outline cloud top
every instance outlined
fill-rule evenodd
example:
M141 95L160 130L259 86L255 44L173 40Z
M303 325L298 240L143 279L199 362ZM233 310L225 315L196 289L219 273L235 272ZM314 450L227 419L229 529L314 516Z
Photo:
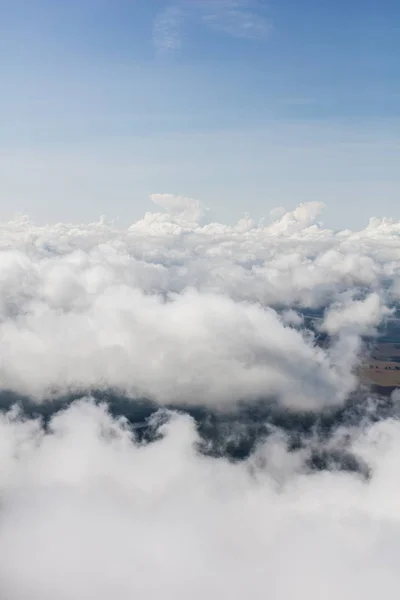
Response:
M113 419L105 408L85 399L53 417L45 429L38 421L21 419L16 412L0 416L0 492L2 497L0 516L0 583L3 596L12 600L104 600L116 595L123 600L138 597L217 599L223 593L238 600L250 591L253 598L292 599L305 595L312 600L320 599L322 588L327 599L371 600L380 592L390 597L397 592L399 580L397 557L400 549L398 464L400 434L398 421L386 420L363 429L344 430L334 444L346 446L372 466L369 480L352 473L326 470L310 474L307 464L311 446L291 451L283 434L272 435L248 460L238 463L203 456L195 449L198 438L193 420L184 415L172 414L168 422L156 425L161 436L151 444L140 444L124 421Z
M389 314L398 296L399 278L397 222L368 227L362 232L332 232L315 222L323 207L318 203L304 204L292 211L277 215L269 224L255 224L248 216L232 226L212 222L206 209L196 200L168 194L152 194L153 203L163 212L148 212L144 218L123 231L103 220L93 224L37 227L25 219L2 225L0 264L0 333L2 341L0 389L13 391L41 401L50 397L99 389L111 389L134 398L145 397L161 404L206 404L224 409L243 401L269 398L293 409L314 410L342 403L357 386L356 370L363 350L361 336L372 335ZM302 321L301 311L308 309L326 311L319 328L331 336L330 343L321 348Z
M167 194L153 194L154 210L124 230L102 219L90 224L60 224L37 227L26 218L0 224L0 399L7 390L30 397L30 417L16 407L0 410L0 591L6 600L100 600L162 597L170 600L232 598L285 599L373 600L379 595L394 597L399 587L398 558L400 543L398 464L400 459L399 394L375 399L362 390L345 402L358 385L357 374L365 336L374 336L384 321L394 319L400 291L400 224L388 219L372 219L364 230L335 232L322 227L320 203L302 204L293 211L277 210L257 225L248 215L232 226L213 222L208 211L195 199ZM131 418L144 396L153 401L150 415ZM79 400L65 404L45 402L72 394ZM248 450L234 453L246 441ZM109 404L99 403L100 390Z

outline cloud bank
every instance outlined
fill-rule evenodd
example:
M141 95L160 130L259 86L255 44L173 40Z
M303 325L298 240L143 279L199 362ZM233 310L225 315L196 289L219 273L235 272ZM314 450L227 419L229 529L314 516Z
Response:
M238 402L268 398L294 410L313 410L341 404L357 386L356 370L363 352L362 336L375 334L378 326L390 316L399 290L399 223L372 220L363 232L332 232L316 222L323 205L311 203L256 225L248 216L233 226L210 222L208 212L197 200L156 193L151 198L163 212L151 212L124 231L102 220L93 224L37 227L25 219L2 225L0 261L0 333L3 346L0 365L0 388L31 397L36 401L96 389L113 390L133 398L146 398L160 404L192 404L228 408ZM304 310L325 310L319 328L330 336L329 344L319 345L309 328L300 326Z
M38 421L22 419L14 412L0 418L0 558L0 584L3 597L13 600L82 600L98 600L164 597L168 599L229 597L238 599L250 593L252 598L292 599L300 597L352 600L371 600L380 594L393 598L399 586L397 559L400 546L398 463L400 454L399 421L390 419L367 427L338 432L334 445L344 444L372 467L369 480L353 473L327 470L311 473L306 462L310 447L289 451L284 434L272 435L248 460L236 463L204 456L195 448L198 437L193 421L185 415L173 414L168 422L157 426L162 437L151 444L139 444L124 421L112 419L106 409L86 399L55 415L45 429Z
M153 194L154 210L125 230L106 222L36 226L26 218L0 225L0 398L12 393L30 400L30 417L18 407L0 410L0 595L8 600L97 600L143 598L252 598L372 600L380 593L393 598L400 584L397 563L400 544L398 465L400 457L399 396L375 398L358 385L357 370L366 348L363 342L394 316L400 293L400 224L389 219L371 219L364 231L330 231L320 223L321 203L303 204L290 213L281 208L257 224L248 215L232 226L215 223L198 200L165 194ZM154 403L147 414L141 405L143 397ZM93 399L100 391L109 400L103 404ZM142 417L130 418L133 410L142 411ZM73 397L79 400L52 404Z

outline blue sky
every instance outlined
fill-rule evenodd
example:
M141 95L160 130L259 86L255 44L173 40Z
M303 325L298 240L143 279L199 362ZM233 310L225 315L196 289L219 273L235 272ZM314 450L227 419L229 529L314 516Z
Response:
M155 192L183 194L203 201L216 219L232 222L247 211L257 219L282 204L289 209L305 200L326 201L325 223L333 227L360 227L373 215L400 217L400 5L397 1L325 0L183 0L171 3L160 0L0 0L0 72L2 83L0 101L0 217L8 218L18 211L28 213L36 222L91 220L102 214L128 224L151 208L148 195Z

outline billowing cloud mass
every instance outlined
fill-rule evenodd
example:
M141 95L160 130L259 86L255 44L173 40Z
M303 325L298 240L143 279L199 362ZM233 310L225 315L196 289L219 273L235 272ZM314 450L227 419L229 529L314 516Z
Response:
M400 458L399 395L381 399L358 380L359 366L379 328L394 318L400 292L400 224L388 219L371 219L364 231L330 231L320 223L321 203L303 204L290 213L280 209L258 224L246 216L233 227L214 222L198 200L156 193L151 197L157 208L125 230L105 221L82 225L61 224L39 227L24 218L0 226L0 399L4 408L0 413L0 597L9 600L98 600L144 598L238 598L371 600L379 594L392 599L400 586L397 564L400 540L398 465Z
M94 389L112 389L134 398L146 398L162 404L206 404L223 408L244 400L270 398L295 409L317 409L342 403L357 386L355 372L363 349L360 336L373 333L382 321L390 316L390 306L398 294L399 266L398 224L387 221L371 222L363 232L334 232L314 223L323 206L316 204L303 205L271 222L255 225L248 216L232 227L207 221L208 213L197 200L156 193L151 198L164 212L150 213L124 231L104 222L75 226L62 224L38 228L25 219L2 226L0 264L0 333L1 337L0 388L39 400L70 393L89 393ZM301 319L298 309L323 307L327 312L320 329L330 334L331 342L326 348L316 344L309 331L294 324Z
M254 599L318 599L373 600L380 594L394 598L399 586L398 558L400 538L398 463L400 456L400 427L398 421L388 420L361 431L347 432L345 444L374 469L369 481L358 474L325 470L312 473L305 467L310 448L289 452L284 436L271 436L250 459L236 464L202 455L196 449L197 436L193 421L184 415L175 415L162 429L164 437L148 445L138 445L123 421L114 421L103 408L94 406L90 401L84 401L55 416L45 431L36 421L22 421L14 414L3 416L0 422L0 481L1 501L0 524L0 583L3 598L15 600L101 600L163 597L169 600L230 597L238 600L250 594Z

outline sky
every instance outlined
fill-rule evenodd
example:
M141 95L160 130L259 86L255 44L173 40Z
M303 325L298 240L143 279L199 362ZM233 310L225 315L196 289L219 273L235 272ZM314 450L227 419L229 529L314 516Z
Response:
M94 221L102 214L127 226L151 209L150 194L164 193L196 198L209 208L212 220L233 224L247 212L257 221L278 206L291 210L302 202L322 202L327 205L322 219L330 228L363 228L371 215L400 218L400 125L399 4L394 0L373 1L265 0L73 0L63 3L52 0L0 0L0 73L2 84L0 100L0 219L7 220L18 214L26 214L37 223Z
M263 0L0 0L0 597L9 600L210 599L251 600L368 600L397 598L400 585L400 457L399 382L400 226L399 3L393 1ZM387 383L385 390L369 384L371 380Z

